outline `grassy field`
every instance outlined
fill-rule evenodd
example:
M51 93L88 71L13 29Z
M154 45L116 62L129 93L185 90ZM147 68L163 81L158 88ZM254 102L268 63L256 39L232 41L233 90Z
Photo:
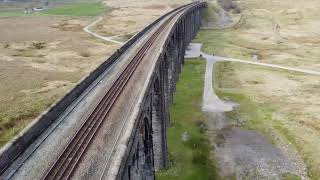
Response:
M202 41L204 44L204 51L208 53L214 53L218 55L249 60L252 60L252 55L257 55L260 60L267 63L271 63L289 66L293 66L307 69L320 70L320 64L318 60L320 54L319 40L319 24L317 18L320 12L316 10L320 5L313 0L299 1L295 1L285 0L280 2L275 0L266 1L250 0L246 1L241 1L242 15L240 20L234 27L222 30L204 30L200 32L196 41ZM213 20L216 18L205 14L206 19Z
M319 156L320 148L320 118L319 114L320 108L319 104L320 98L320 77L250 65L245 65L237 63L225 62L216 64L216 77L215 88L220 97L232 100L240 104L240 108L228 115L242 122L244 127L263 133L267 137L277 146L286 147L291 152L303 160L302 164L305 164L309 178L316 180L320 179L320 160ZM251 60L253 55L257 55L260 62L276 64L319 71L320 65L319 56L319 24L317 18L320 12L316 10L319 5L316 1L311 0L301 1L292 1L288 0L280 1L273 0L267 1L248 0L240 2L242 9L242 18L234 27L222 30L201 30L194 41L203 43L202 50L206 53L229 57Z
M54 8L47 11L44 13L51 15L57 15L76 16L96 16L102 13L105 9L100 3L96 3L92 4L88 3L80 3L78 4L74 4L66 5L59 7Z
M57 93L53 95L49 95L48 97L34 96L30 96L30 98L24 98L20 100L15 99L12 101L20 101L21 104L17 106L12 107L11 103L10 106L10 110L6 109L1 106L0 106L4 111L0 113L0 131L1 129L0 138L0 147L4 146L7 142L11 140L11 138L17 134L33 120L33 118L37 117L41 111L42 111L50 106L58 97L62 95L62 93ZM10 93L6 94L10 95ZM18 104L17 102L14 103Z
M311 76L309 80L305 80L305 75L297 73L292 73L285 71L280 71L267 68L228 62L225 62L216 64L215 71L215 89L218 95L222 98L226 98L240 104L240 108L227 114L234 119L239 119L240 122L243 122L243 126L249 129L261 132L265 135L276 145L289 147L291 151L296 151L297 155L301 157L306 165L307 169L307 173L310 178L316 180L320 179L320 160L318 154L320 150L319 131L319 118L316 114L306 111L306 109L318 109L317 103L309 102L311 94L315 96L318 94L312 85L315 82L319 82L319 78ZM272 83L276 79L288 88L275 87ZM274 76L274 79L267 80L268 74ZM277 95L276 91L284 91L282 95ZM292 84L298 84L298 87L292 88ZM273 95L267 94L267 90L273 92ZM283 83L285 79L288 83Z
M35 12L31 14L24 14L22 10L16 11L0 12L0 18L3 17L37 17L54 15L63 16L96 16L104 12L109 10L110 9L105 7L100 3L76 3L72 4L63 4L53 8L46 11L39 12Z
M83 32L83 27L92 22L92 18L88 17L73 17L68 16L54 17L42 13L43 17L38 17L0 18L0 34L6 34L0 37L0 85L0 147L4 146L10 139L16 135L44 110L74 86L74 84L100 64L118 48L118 45L103 42L92 37Z
M229 29L227 30L203 30L199 31L194 41L195 42L199 43L203 43L202 51L203 51L209 54L213 54L221 56L231 57L243 59L250 59L250 58L254 52L253 50L247 49L243 47L236 45L237 39L237 38L236 34L233 29Z
M198 59L194 59L192 60L187 60L180 76L179 82L177 84L177 90L174 96L174 101L170 108L171 126L168 130L167 140L168 138L169 157L170 163L168 169L157 173L157 179L162 180L167 180L172 179L176 180L180 179L183 180L206 179L215 179L215 169L210 160L209 156L210 146L206 133L201 130L200 125L206 123L206 115L201 111L201 107L204 76L205 62ZM190 134L190 139L184 143L181 139L181 135L186 131Z

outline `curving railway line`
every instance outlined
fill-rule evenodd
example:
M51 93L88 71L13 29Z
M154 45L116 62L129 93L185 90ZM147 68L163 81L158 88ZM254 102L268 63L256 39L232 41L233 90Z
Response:
M119 96L120 96L123 89L130 79L135 70L141 62L145 55L147 51L149 51L151 46L155 43L160 34L176 14L189 7L186 6L172 13L170 16L157 30L140 49L120 75L112 85L100 102L88 116L84 122L81 127L75 135L70 141L62 153L43 179L47 180L62 179L67 179L71 176L74 169L81 158L82 154L84 153L101 124L107 117L108 113Z
M118 111L125 108L120 108L126 106L123 101L130 90L137 81L137 76L145 76L149 73L142 74L143 71L150 71L150 67L155 64L159 54L158 51L162 49L168 35L173 30L171 29L179 17L192 7L199 3L191 3L176 9L168 14L153 27L150 31L149 36L146 32L146 39L135 45L136 47L131 48L133 52L125 54L128 58L117 71L119 72L113 72L109 81L108 79L108 86L102 95L101 92L93 106L88 109L78 122L78 126L75 131L63 146L58 154L50 164L44 174L40 179L48 180L63 179L69 179L75 176L75 171L78 171L79 165L87 161L82 161L84 156L87 154L89 148L97 138L98 135L103 129L109 121L118 121L117 118L109 118L116 115L113 111ZM45 135L46 137L37 145L35 149L25 157L19 163L14 165L13 171L8 173L11 174L4 179L10 179L16 177L12 179L19 179L19 176L15 177L15 173L25 164L41 146L44 141L48 141L50 138L46 139L58 128L59 122L50 133ZM119 123L124 125L117 129L111 125L110 129L114 128L116 130L121 131L126 122L120 116ZM116 146L121 134L120 132L113 140L112 146ZM135 90L131 90L136 92L135 97L130 99L136 99L136 97L140 93L138 88ZM110 147L109 158L113 152L115 147ZM110 163L108 159L103 166L105 166ZM1 169L1 172L5 172L5 169ZM37 166L41 169L41 164ZM32 169L24 172L30 172ZM89 91L93 91L94 88L89 90ZM122 106L116 105L117 104L122 104ZM105 168L102 172L105 173ZM141 85L145 83L140 83Z

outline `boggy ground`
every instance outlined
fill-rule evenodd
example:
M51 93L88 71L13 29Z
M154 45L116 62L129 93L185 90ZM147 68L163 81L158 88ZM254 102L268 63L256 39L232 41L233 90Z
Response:
M101 63L117 49L119 45L106 42L95 38L83 32L83 28L95 20L95 15L102 15L106 18L92 30L96 30L103 35L118 35L130 33L140 30L150 22L166 12L176 7L189 1L185 0L163 1L146 1L142 0L128 1L109 0L100 4L96 1L89 3L82 0L71 0L66 2L58 1L53 2L59 5L46 12L29 15L23 15L20 11L26 6L19 4L11 4L7 8L5 3L0 4L1 9L0 16L0 136L0 146L3 146L8 141L44 110L74 86L78 81ZM121 37L124 41L130 38L132 34ZM10 12L3 11L10 8ZM19 8L18 13L14 9Z

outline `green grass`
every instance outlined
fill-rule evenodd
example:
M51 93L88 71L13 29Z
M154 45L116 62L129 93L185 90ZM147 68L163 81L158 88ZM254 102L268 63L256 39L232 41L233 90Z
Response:
M235 69L240 69L244 67L231 62L220 62L215 64L214 71L214 78L215 84L214 89L218 96L223 99L230 99L230 100L240 104L239 108L233 111L225 113L231 118L234 119L238 119L242 122L246 122L243 124L247 129L258 130L267 133L273 125L273 114L277 107L267 104L259 103L252 100L252 97L241 91L242 88L240 84L237 79L237 74L234 73Z
M104 7L102 4L98 3L75 3L73 4L69 4L63 5L50 9L46 11L39 12L35 12L31 14L24 14L22 10L20 11L4 12L0 12L0 18L5 17L37 17L54 15L69 16L96 16L104 12L109 10L109 8Z
M44 13L51 15L57 15L76 16L96 16L102 13L106 9L99 3L81 3L77 4L74 4L66 5L59 7L54 8L47 11Z
M235 29L230 29L226 30L200 30L197 35L193 42L199 43L203 43L202 51L209 54L213 54L221 56L232 57L236 58L245 59L251 58L251 53L255 52L254 51L238 45L241 40L237 38L236 37L236 31L233 30Z
M177 84L177 90L174 96L174 101L170 108L171 126L168 130L168 135L167 135L169 151L169 157L170 163L168 169L156 173L158 174L156 179L163 180L168 180L172 179L177 180L215 179L216 176L215 169L210 160L210 145L206 133L202 132L199 125L206 121L206 115L201 111L201 107L205 64L205 62L199 59L187 60L180 76L180 80ZM183 132L188 131L190 138L188 141L184 142L180 139Z
M298 176L290 173L286 173L282 175L281 180L301 180L301 177Z

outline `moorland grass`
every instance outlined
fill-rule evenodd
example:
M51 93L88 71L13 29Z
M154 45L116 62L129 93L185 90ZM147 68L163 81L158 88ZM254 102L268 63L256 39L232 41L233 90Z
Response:
M105 11L105 7L101 6L103 5L99 3L75 3L77 4L73 4L65 5L51 9L50 9L44 13L51 15L56 15L75 16L96 16L100 14L104 11Z
M215 91L220 98L230 100L239 103L240 107L231 112L226 113L228 117L239 120L245 128L263 133L267 137L275 144L277 144L279 139L275 138L275 133L278 133L285 137L287 143L292 144L303 159L307 167L307 172L310 179L318 180L320 176L317 157L312 149L313 145L304 140L305 136L298 133L305 131L302 127L295 127L290 115L291 114L286 114L287 118L283 119L279 119L274 116L284 104L278 103L265 103L254 100L254 95L250 94L246 91L242 91L241 84L236 80L237 74L234 74L236 70L243 68L243 66L228 62L220 62L215 65L214 75L215 79ZM297 176L290 174L284 174L282 179L300 179ZM280 71L276 73L286 74L286 71ZM234 91L229 90L234 88Z

